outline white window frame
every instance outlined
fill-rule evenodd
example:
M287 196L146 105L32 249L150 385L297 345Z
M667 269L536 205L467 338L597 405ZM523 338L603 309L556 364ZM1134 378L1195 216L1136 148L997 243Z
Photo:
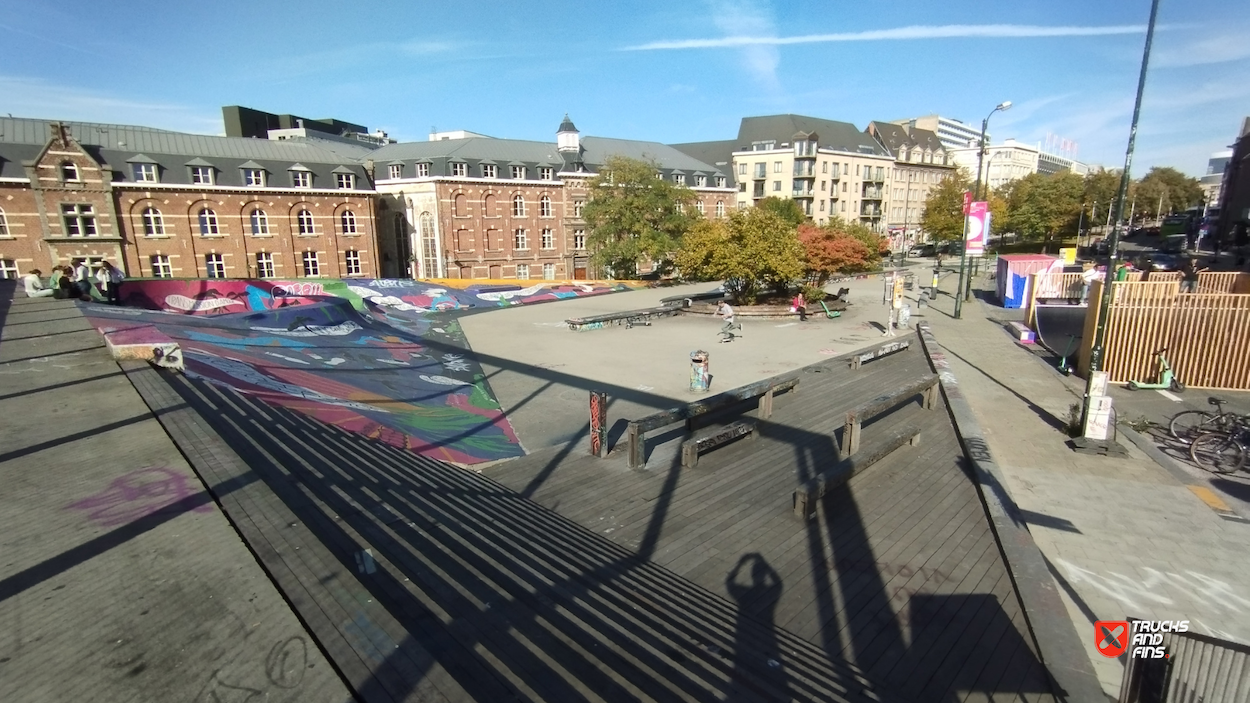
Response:
M310 278L317 278L321 276L320 269L319 254L315 251L304 251L301 258L302 264L303 277Z
M456 177L467 177L467 163L461 162L451 162L451 176Z
M354 249L347 249L344 253L344 275L351 276L357 276L361 275L362 271L360 252Z
M0 208L0 238L8 238L12 237L10 232L6 214L2 208Z
M297 214L297 235L302 236L316 236L315 219L310 210L302 209Z
M550 167L539 167L539 180L545 180L547 181L554 180L554 168Z
M205 237L210 237L221 236L220 224L215 211L210 208L204 207L197 214L197 218L200 236Z
M684 174L673 174L673 180L676 185L686 185L686 178Z
M544 263L542 266L544 280L555 280L555 263Z
M512 217L527 217L527 209L525 200L523 195L517 194L512 197Z
M420 178L429 177L430 173L430 162L419 162L415 164L415 169L416 177Z
M156 164L148 163L132 163L133 171L133 175L135 182L150 182L152 183L159 182L159 171Z
M706 187L707 183L707 177L703 175L695 175L695 187Z
M249 214L250 231L252 236L264 237L272 235L267 215L263 209L258 208L254 208Z
M578 251L582 251L586 249L586 235L584 229L575 229L573 232L573 248Z
M390 164L388 167L388 174L390 179L401 179L403 176L403 164Z
M156 254L149 257L149 263L152 273L153 278L172 278L173 274L171 258L167 255Z
M701 199L695 201L695 207L699 214L705 214L705 207L703 202Z
M529 245L527 231L523 228L518 228L513 231L514 237L514 250L519 251L529 251Z
M490 178L492 179L497 178L498 169L496 164L480 164L481 173L483 178Z
M575 200L573 204L573 213L575 218L581 219L583 216L583 212L585 201L581 200Z
M62 218L66 237L82 238L99 237L99 231L95 219L94 207L90 204L78 203L62 204Z
M722 188L726 187L727 182L726 177L722 176L716 176L716 188Z
M191 166L190 171L191 183L195 185L214 185L214 169L210 166Z
M517 280L529 280L529 264L517 264L515 276Z
M275 278L276 272L273 254L269 252L257 252L255 259L257 277L262 279Z
M223 254L219 253L209 253L205 255L205 265L206 277L212 279L222 279L226 278L226 273Z
M359 234L358 223L357 219L353 211L349 210L343 210L340 215L340 223L343 235L355 235Z
M296 188L312 188L312 173L308 171L295 170L290 172L291 174L292 186Z
M511 168L511 175L513 179L525 180L527 175L527 167L523 166L513 165Z
M267 183L264 169L244 169L244 179L246 187L264 187Z
M717 218L723 218L725 215L725 210L724 201L717 201L715 212Z
M548 218L553 217L553 211L554 213L551 197L544 195L540 197L539 205L540 207L538 216Z
M336 189L354 189L355 185L355 175L348 173L336 173Z
M542 250L550 250L555 249L554 235L553 230L549 228L546 228L541 231L540 246Z
M68 182L81 182L81 174L76 164L67 161L60 164L59 172L63 181Z
M144 234L145 237L163 237L167 236L162 214L159 209L149 206L142 211L141 216Z
M15 260L6 258L0 258L0 280L16 280L21 277L19 269Z

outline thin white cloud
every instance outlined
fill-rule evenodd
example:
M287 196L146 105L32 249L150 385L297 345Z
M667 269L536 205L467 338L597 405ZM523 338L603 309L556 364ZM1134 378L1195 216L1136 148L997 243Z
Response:
M762 35L738 35L712 39L667 40L626 47L622 50L633 51L759 47L817 43L909 40L956 38L1025 38L1048 37L1083 37L1140 34L1146 31L1146 25L1068 26L1046 26L997 24L993 25L966 25L912 26L880 30L781 37Z
M5 95L4 110L14 116L137 125L202 134L220 134L222 127L220 113L216 110L205 112L193 106L145 100L133 100L75 86L56 85L40 80L6 76L0 76L0 95Z
M1175 48L1161 50L1154 65L1161 68L1188 67L1224 63L1250 58L1250 43L1242 32L1202 37L1194 41Z
M752 0L720 0L711 4L710 10L713 23L720 32L730 34L756 34L766 35L774 33L774 23L769 9ZM777 76L777 71L780 65L780 53L776 47L762 44L744 44L734 47L741 49L741 61L748 74L760 85L772 92L780 91L780 82Z

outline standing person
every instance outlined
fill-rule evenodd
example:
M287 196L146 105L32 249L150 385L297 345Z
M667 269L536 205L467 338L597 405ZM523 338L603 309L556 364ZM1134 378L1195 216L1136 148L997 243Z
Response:
M733 308L722 299L718 304L716 314L724 320L724 324L720 331L722 337L722 341L728 341L732 339L733 335L732 331L735 325L735 316Z
M807 303L801 290L798 293L792 301L792 305L793 311L798 313L801 322L806 322L806 315Z
M1123 261L1119 261L1116 266L1114 276L1114 280L1117 282L1122 282L1127 280L1128 272L1128 264Z
M120 289L125 277L121 271L107 261L102 261L96 275L97 280L105 293L109 303L115 305L120 304Z
M1180 292L1185 293L1196 293L1199 273L1207 271L1207 268L1199 268L1197 258L1191 258L1184 266L1182 270L1182 280L1180 288Z
M91 279L92 275L86 259L83 259L77 264L74 270L74 282L76 286L78 297L86 302L91 300L90 294L92 287Z
M41 279L42 272L38 269L32 269L23 279L25 291L28 298L47 297L54 295L54 290L45 286Z
M1081 277L1083 285L1082 303L1088 302L1090 290L1092 283L1100 277L1101 273L1097 266L1092 266L1083 272Z

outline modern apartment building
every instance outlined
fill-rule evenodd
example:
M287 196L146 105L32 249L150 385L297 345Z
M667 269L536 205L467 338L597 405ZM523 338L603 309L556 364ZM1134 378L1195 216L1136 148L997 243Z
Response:
M1217 207L1220 201L1221 191L1227 169L1234 152L1230 149L1214 152L1209 159L1205 174L1200 179L1200 184L1204 197L1204 202L1209 207Z
M929 131L935 133L944 146L950 149L959 149L971 147L975 147L980 135L980 128L974 125L970 125L954 119L932 114L926 116L892 121L896 124ZM992 134L987 133L984 138L989 142Z
M1222 242L1243 246L1250 243L1247 234L1247 229L1250 225L1250 116L1243 120L1238 136L1232 146L1232 154L1227 164L1220 194L1220 209L1217 230L1217 235Z
M1067 157L1039 150L1037 172L1046 175L1050 175L1066 171L1083 176L1089 173L1090 169L1088 165Z
M866 131L895 159L890 174L890 198L886 204L886 221L892 248L900 249L921 240L920 221L929 192L958 168L949 157L945 146L933 131L913 126L874 121L870 122Z
M1030 174L1038 172L1040 150L1036 147L1018 142L1014 139L1008 139L999 144L987 146L982 169L981 185L992 189ZM978 150L974 142L971 148L953 149L948 152L957 165L967 168L974 180L978 171Z
M510 278L583 279L589 276L589 255L582 209L589 196L588 183L610 156L623 156L657 163L657 176L690 189L696 194L695 208L708 217L724 217L734 205L735 190L729 182L729 172L661 143L583 136L567 116L559 126L555 143L478 137L392 144L369 154L377 169L379 231L383 241L396 243L401 261L411 261L409 268L395 273L422 278Z
M336 142L332 151L316 143L194 135L131 126L0 117L0 277L15 277L37 267L47 275L52 266L106 258L133 276L218 278L233 277L270 278L376 276L380 270L374 227L374 188L364 160L372 149Z

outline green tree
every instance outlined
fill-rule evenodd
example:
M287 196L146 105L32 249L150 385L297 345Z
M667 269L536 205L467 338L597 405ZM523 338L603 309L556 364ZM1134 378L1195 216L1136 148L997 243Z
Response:
M964 168L940 181L936 188L931 189L924 205L924 211L921 217L921 225L934 241L959 241L963 235L964 222L963 205L964 193L972 190L971 179Z
M732 212L727 220L698 220L684 238L675 258L677 266L685 277L695 280L724 280L727 291L735 302L753 304L762 292L786 290L791 282L803 275L803 248L798 239L795 227L772 211L756 208Z
M582 213L588 226L587 245L592 252L592 262L603 268L614 278L636 278L639 264L644 258L655 262L662 271L671 268L671 260L683 235L699 217L692 206L696 197L693 191L656 176L659 164L612 155L605 160L601 173L589 180L589 196Z
M1203 204L1203 195L1199 180L1187 176L1172 167L1154 167L1138 182L1136 191L1137 209L1149 213L1167 214L1182 211L1190 207Z
M1074 234L1082 204L1085 184L1083 177L1067 172L1062 172L1051 175L1031 174L1013 182L1007 193L1007 228L1028 239L1044 239L1048 248L1055 238Z
M796 227L809 220L802 208L797 201L790 199L785 199L774 196L768 196L756 202L753 207L773 212L786 221L791 223Z
M1086 227L1102 225L1108 220L1108 214L1115 205L1119 192L1122 170L1116 169L1099 169L1086 174L1084 181L1083 202L1085 209Z

